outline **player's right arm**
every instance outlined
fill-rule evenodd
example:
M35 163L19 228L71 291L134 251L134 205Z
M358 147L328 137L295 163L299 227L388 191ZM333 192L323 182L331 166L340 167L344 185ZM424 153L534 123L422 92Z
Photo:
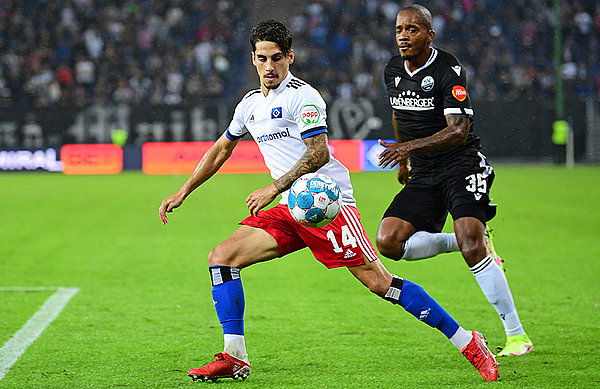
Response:
M410 170L409 159L407 158L400 162L398 166L397 179L402 185L406 185L410 177ZM399 130L397 121L395 111L392 111L392 121L395 137L397 143L402 143L403 141L402 135Z
M239 141L239 139L230 141L225 132L207 151L203 156L197 165L194 171L183 186L175 193L163 200L159 209L159 215L163 224L168 223L168 218L166 214L171 212L182 204L188 195L203 183L213 176L231 155L233 150Z

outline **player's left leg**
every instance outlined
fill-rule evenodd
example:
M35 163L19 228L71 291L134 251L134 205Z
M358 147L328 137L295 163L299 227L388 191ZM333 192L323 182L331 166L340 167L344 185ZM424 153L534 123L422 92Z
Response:
M428 325L441 331L450 341L475 367L486 381L496 381L498 374L498 365L493 354L487 347L485 339L481 334L475 331L470 332L463 329L447 311L418 284L391 274L387 270L379 260L370 262L366 261L365 265L349 267L351 273L374 293L387 300L404 308L407 312Z
M504 326L507 338L506 345L499 356L526 354L533 350L533 345L525 332L518 315L511 291L504 273L488 252L484 240L485 225L478 219L473 217L462 217L455 220L454 227L461 251L483 293L496 310Z

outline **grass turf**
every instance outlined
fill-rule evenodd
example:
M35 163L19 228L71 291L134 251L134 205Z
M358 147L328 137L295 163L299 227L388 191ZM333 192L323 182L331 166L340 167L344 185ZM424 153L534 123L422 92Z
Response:
M507 274L523 324L537 348L533 354L518 358L501 358L499 383L484 383L479 375L439 332L431 329L396 307L372 295L344 269L327 270L306 250L243 270L242 276L246 297L246 335L253 371L245 382L219 381L221 387L268 388L380 388L404 386L435 387L474 387L488 385L507 387L597 387L600 383L596 370L600 319L598 292L600 238L600 168L584 166L569 170L559 167L499 166L491 196L501 205L494 221L496 249L507 259ZM35 173L1 175L0 200L4 204L0 235L0 286L75 286L81 288L54 322L30 346L0 382L0 388L80 388L141 387L172 388L211 385L190 381L185 372L211 360L212 354L222 349L222 333L211 301L210 282L205 260L209 250L228 237L247 212L243 201L249 192L270 182L268 175L218 175L195 192L170 218L168 226L162 226L156 213L161 200L179 187L187 178L182 176L145 176L140 173L126 173L116 176L75 176ZM390 271L422 284L464 327L486 333L492 349L504 343L501 321L478 287L459 254L454 253L415 263L383 261ZM351 175L366 230L373 239L382 213L398 189L392 173L361 173ZM52 292L0 291L0 345L10 338Z

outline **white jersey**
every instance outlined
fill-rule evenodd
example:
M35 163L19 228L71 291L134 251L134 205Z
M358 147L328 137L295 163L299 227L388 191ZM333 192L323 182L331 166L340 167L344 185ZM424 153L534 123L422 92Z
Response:
M257 143L267 167L271 173L272 178L276 180L291 170L304 153L306 149L303 139L323 133L327 133L326 116L326 104L319 92L307 83L295 77L290 72L277 89L271 89L266 97L260 88L249 92L244 96L236 108L230 125L226 131L226 136L231 140L238 140L249 132ZM342 200L345 205L355 205L356 201L353 196L353 189L351 185L348 169L330 154L330 161L317 171L334 179L338 184L342 192ZM288 190L282 193L281 204L287 204Z

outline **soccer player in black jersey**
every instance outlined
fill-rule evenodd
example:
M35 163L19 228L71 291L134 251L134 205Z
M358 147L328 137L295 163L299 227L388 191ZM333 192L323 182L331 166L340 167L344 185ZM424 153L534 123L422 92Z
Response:
M507 341L499 355L522 355L531 352L533 346L522 326L499 258L494 250L485 224L496 215L495 205L490 204L489 192L494 178L494 171L480 150L480 138L473 133L473 112L468 95L465 69L452 54L430 46L436 34L432 27L431 13L424 6L412 5L401 10L397 15L395 33L400 54L391 58L385 69L385 81L393 114L393 125L397 143L379 142L386 148L380 155L379 165L383 167L398 167L397 180L405 186L396 196L386 211L380 224L376 239L376 243L382 255L396 260L405 259L410 260L430 257L440 253L460 250L484 294L497 311L504 325ZM453 218L455 234L440 234L449 211Z

